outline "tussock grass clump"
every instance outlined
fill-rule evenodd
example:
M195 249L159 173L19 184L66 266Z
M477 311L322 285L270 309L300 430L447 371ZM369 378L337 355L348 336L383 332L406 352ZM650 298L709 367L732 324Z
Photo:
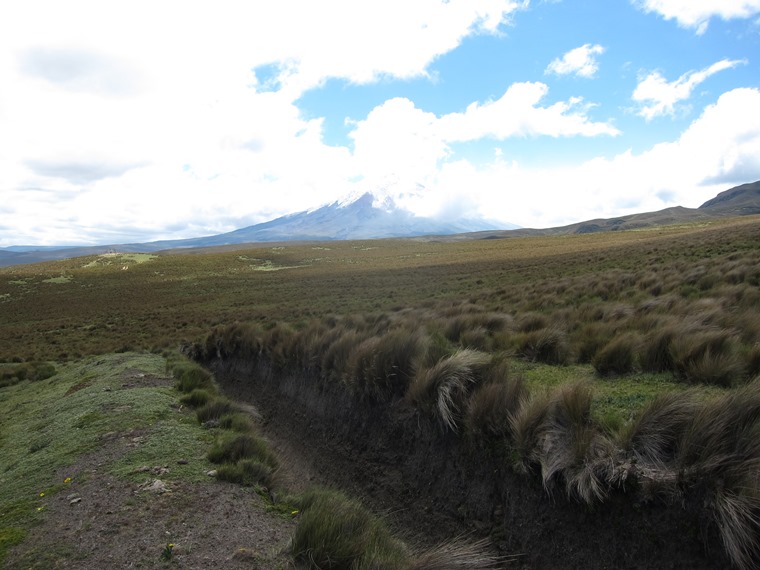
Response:
M569 344L566 332L554 326L530 331L517 337L518 346L518 350L521 355L528 360L550 364L564 365L570 362L571 358L570 344Z
M641 367L644 371L657 373L667 371L671 371L675 368L671 346L674 340L679 334L679 330L675 325L669 324L650 332L643 338L639 353L639 362Z
M688 382L714 384L725 386L731 386L742 373L740 362L737 358L737 349L734 335L727 330L707 329L690 334L683 334L674 338L670 345L676 377Z
M292 355L297 337L296 331L286 324L279 323L263 333L261 341L262 345L262 350L269 360L270 365L276 370L282 371L292 365Z
M516 323L517 330L524 333L536 331L546 328L549 324L548 318L544 315L539 313L528 312L519 316Z
M645 406L633 421L620 433L619 442L623 450L633 455L637 465L645 469L663 471L672 465L678 452L682 435L691 423L700 405L694 392L669 392L658 395Z
M363 384L359 386L360 393L378 400L385 400L403 396L416 372L418 363L424 357L427 347L427 337L423 331L419 329L412 331L405 329L391 330L381 337L377 343L372 346L371 358L365 360L366 364L360 376L363 380Z
M245 433L253 432L255 428L254 424L249 415L243 412L236 411L223 414L219 417L219 427L226 430Z
M204 405L196 410L196 415L198 422L202 424L210 421L217 420L224 415L236 411L234 404L225 398L215 397L210 400Z
M411 560L408 548L401 542L393 537L384 521L374 515L358 502L336 491L313 489L295 501L302 511L293 539L291 547L294 558L314 569L355 570L387 569L392 570L408 568Z
M182 392L189 393L196 389L214 389L212 375L200 365L187 360L181 359L182 360L167 361L167 367L176 379L176 389Z
M603 348L616 333L616 326L603 322L592 322L584 324L573 336L573 345L576 358L579 363L591 363L599 350Z
M257 324L236 322L229 326L222 329L215 346L221 358L235 356L239 358L255 360L259 357L263 349L264 345L263 337L264 333L261 327Z
M514 450L516 454L514 468L519 472L527 474L533 471L533 467L540 462L539 446L542 435L542 428L550 407L550 397L547 391L533 391L530 396L510 419L510 425L514 440Z
M190 393L185 395L180 398L180 402L185 405L196 408L206 405L213 397L211 393L207 389L195 388Z
M589 503L603 499L607 495L612 479L613 461L612 457L614 452L612 443L601 431L591 419L592 392L590 386L583 382L558 388L548 400L548 407L539 430L540 434L538 455L544 486L549 488L563 479L568 495Z
M220 465L217 471L217 478L220 480L238 484L245 486L254 486L259 485L269 488L275 485L276 469L271 466L256 459L242 459L234 463L227 463Z
M234 464L243 459L254 459L274 469L278 467L278 461L276 456L270 449L265 440L251 433L241 433L237 434L227 434L220 438L209 451L208 456L209 461L218 464L227 463Z
M596 354L592 360L592 363L597 373L602 376L622 375L633 372L636 366L636 357L640 341L638 335L633 333L626 333L617 336L611 340L600 350Z
M411 383L406 393L406 399L427 413L437 418L444 428L457 432L466 401L475 383L482 379L486 366L490 363L491 355L468 349L463 349L440 361L431 368L420 370Z
M503 567L504 560L488 551L489 543L485 540L471 542L455 539L434 547L426 552L416 556L409 566L407 570L488 570Z
M348 368L351 357L354 352L364 339L365 335L353 330L348 330L336 338L330 345L324 353L321 359L321 366L322 376L324 380L337 381L341 379Z
M492 370L489 376L497 376L492 380L488 381L476 389L468 400L465 418L465 425L468 432L476 436L492 437L499 436L512 437L512 418L528 399L528 392L524 379L520 376L510 376L507 372L505 363L501 363L495 366L496 372Z
M0 369L0 388L14 385L24 380L35 381L39 381L44 380L53 376L57 373L55 366L51 363L45 362L32 362L28 363L20 363Z
M705 403L695 415L682 437L677 458L682 484L706 486L711 490L711 506L727 553L739 568L757 568L760 562L760 481L758 474L760 467L760 381L754 381L746 386Z
M750 378L760 376L760 343L757 343L749 349L746 355L746 375Z

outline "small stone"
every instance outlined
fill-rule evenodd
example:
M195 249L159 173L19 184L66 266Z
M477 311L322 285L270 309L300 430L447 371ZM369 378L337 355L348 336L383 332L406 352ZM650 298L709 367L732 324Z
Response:
M217 475L217 470L211 470L207 472L206 475L210 477L216 477Z
M189 461L185 459L181 459L177 461L177 464L182 465L186 465L190 462Z
M110 387L104 387L103 390L105 392L111 392L112 390L112 388Z
M72 493L67 496L67 500L71 501L71 500L76 498L79 496L75 493Z
M70 501L70 505L73 505L81 502L81 497L76 497Z
M141 488L140 491L149 492L159 494L164 493L169 491L165 483L159 479L155 479L154 481Z

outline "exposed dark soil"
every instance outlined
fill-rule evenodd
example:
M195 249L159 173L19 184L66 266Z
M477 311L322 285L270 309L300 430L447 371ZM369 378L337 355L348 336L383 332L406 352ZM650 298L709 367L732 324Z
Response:
M458 436L444 433L401 400L392 405L354 401L340 385L328 388L306 378L276 378L264 366L252 369L243 362L209 362L222 388L229 396L255 404L262 414L267 435L288 456L296 459L297 479L343 489L386 517L406 538L424 546L459 536L490 537L495 549L512 560L504 563L506 568L545 569L730 569L714 530L700 504L666 504L662 500L646 499L635 488L623 489L593 509L568 500L564 495L549 496L537 477L515 473L499 450L482 449Z

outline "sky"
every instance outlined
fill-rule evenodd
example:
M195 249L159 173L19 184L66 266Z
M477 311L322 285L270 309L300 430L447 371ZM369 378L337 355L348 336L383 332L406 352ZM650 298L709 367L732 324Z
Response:
M696 207L729 187L760 179L760 0L404 0L154 1L10 0L0 3L0 246L114 244L218 234L371 191L421 215L445 218L478 217L535 229L677 206Z

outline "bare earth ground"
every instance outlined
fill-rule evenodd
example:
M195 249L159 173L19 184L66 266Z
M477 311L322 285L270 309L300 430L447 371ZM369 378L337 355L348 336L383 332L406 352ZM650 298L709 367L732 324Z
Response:
M48 568L96 569L114 568L258 569L293 568L292 561L285 552L294 528L294 521L266 510L266 503L253 490L209 478L208 482L192 483L167 477L172 471L199 469L191 463L147 467L141 474L142 482L127 481L109 474L108 467L134 447L142 444L150 434L150 430L132 430L121 433L106 434L99 449L81 458L74 464L55 474L54 482L71 476L72 481L66 488L50 497L46 504L44 522L31 530L25 540L9 553L4 566L9 569ZM139 382L130 382L125 372L125 389L151 382L151 378L140 378ZM174 544L170 562L160 559L167 545ZM149 486L166 477L165 490L151 490ZM140 376L133 370L132 379ZM169 379L155 379L168 383Z

